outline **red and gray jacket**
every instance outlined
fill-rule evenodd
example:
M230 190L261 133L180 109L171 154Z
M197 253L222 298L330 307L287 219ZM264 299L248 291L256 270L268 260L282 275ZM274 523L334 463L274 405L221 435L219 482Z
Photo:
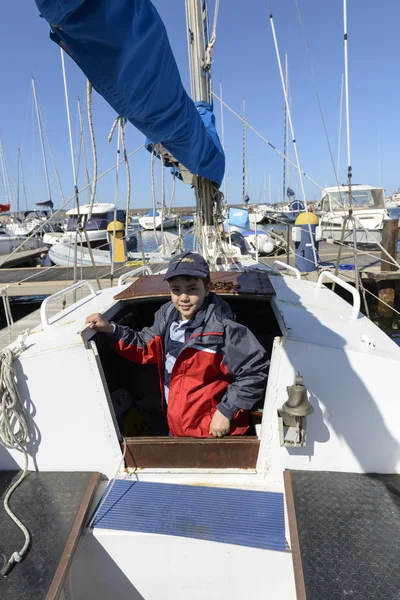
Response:
M167 414L170 431L175 436L208 437L211 420L216 408L231 421L231 434L244 434L248 428L247 411L257 402L264 399L269 363L265 351L248 328L235 322L235 318L228 304L215 294L211 293L188 327L185 336L185 341L179 353L171 373ZM164 404L164 352L171 323L180 320L180 313L169 301L156 312L154 326L136 332L128 327L117 325L113 334L108 337L113 348L122 356L136 363L158 365L161 389Z

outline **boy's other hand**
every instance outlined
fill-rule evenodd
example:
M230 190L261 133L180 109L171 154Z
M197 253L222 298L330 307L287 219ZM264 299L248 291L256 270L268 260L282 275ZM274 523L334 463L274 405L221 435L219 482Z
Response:
M93 313L87 317L85 323L89 325L89 329L104 333L113 333L113 328L112 324L108 321L99 313Z
M216 410L211 420L210 429L209 433L214 437L220 438L228 434L230 430L230 420L217 410Z

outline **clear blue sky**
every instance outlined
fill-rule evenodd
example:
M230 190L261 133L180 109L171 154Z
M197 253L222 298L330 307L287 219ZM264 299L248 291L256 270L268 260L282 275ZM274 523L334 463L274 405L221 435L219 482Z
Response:
M73 186L59 48L49 40L47 23L39 17L34 0L14 0L3 5L0 23L0 131L14 184L17 177L17 147L21 148L30 207L47 197L42 160L31 90L31 74L35 79L46 127L67 198L73 193ZM400 184L400 144L399 78L400 50L398 35L400 8L399 0L348 0L350 98L353 182L384 186L390 195ZM225 101L239 112L246 97L248 121L276 146L283 150L284 103L269 21L267 0L221 0L213 69L213 82L217 92L222 81ZM294 0L271 0L281 54L288 50L292 114L302 168L322 185L335 184L328 151L297 16ZM339 119L341 75L343 68L343 17L341 0L298 0L332 146L336 157ZM278 201L282 186L282 160L249 130L248 135L249 194L252 201L262 201L264 173L271 176L272 201ZM184 84L187 89L189 80L183 0L153 0L164 22ZM241 200L242 142L242 124L225 109L225 136L228 200L235 203ZM99 159L99 172L105 170L115 162L116 140L107 145L107 135L116 114L96 93L94 99L94 119ZM142 149L131 161L133 185L132 205L151 206L150 155ZM66 58L74 137L78 136L77 97L85 98L85 79L71 59ZM99 183L98 194L101 201L114 201L115 176L111 174ZM193 190L182 184L177 184L176 204L190 204L194 202ZM130 125L127 136L128 152L142 144L143 136ZM346 176L345 129L343 128L340 179L344 183ZM56 207L61 203L54 175L50 175L52 194ZM306 192L309 199L320 198L320 191L306 181ZM298 177L291 169L291 185L300 196ZM120 206L124 205L124 174L121 170ZM215 107L218 129L220 125L220 107L216 100ZM0 183L0 202L5 200L3 187ZM211 23L215 0L210 0ZM167 178L167 196L172 182ZM83 193L80 201L88 201ZM80 183L84 182L81 168Z

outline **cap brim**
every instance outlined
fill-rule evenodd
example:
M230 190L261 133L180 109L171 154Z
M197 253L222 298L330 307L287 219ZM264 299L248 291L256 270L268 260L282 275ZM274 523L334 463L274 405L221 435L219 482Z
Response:
M193 269L191 270L179 269L178 273L174 272L169 274L167 273L164 278L163 280L166 281L175 277L182 276L187 276L196 277L204 279L210 276L208 275L210 274L204 274L204 272L194 271Z

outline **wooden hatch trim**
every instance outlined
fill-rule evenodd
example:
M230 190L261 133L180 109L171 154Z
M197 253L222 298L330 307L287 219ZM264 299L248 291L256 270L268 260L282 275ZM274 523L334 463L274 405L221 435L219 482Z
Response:
M289 470L285 470L283 474L284 479L285 495L287 510L290 536L292 556L297 600L307 600L304 577L302 560L296 515L292 485L291 474Z
M275 292L267 273L260 271L236 272L238 271L220 271L211 273L211 290L222 295L231 295L249 297L268 297L273 296ZM159 297L169 296L169 289L168 284L164 279L164 274L158 275L142 275L124 290L114 297L115 300L126 300L134 298Z
M126 438L126 450L125 461L126 467L135 468L183 468L224 469L228 468L247 469L255 469L259 452L260 442L256 436L231 436L222 439L206 438L146 437Z

